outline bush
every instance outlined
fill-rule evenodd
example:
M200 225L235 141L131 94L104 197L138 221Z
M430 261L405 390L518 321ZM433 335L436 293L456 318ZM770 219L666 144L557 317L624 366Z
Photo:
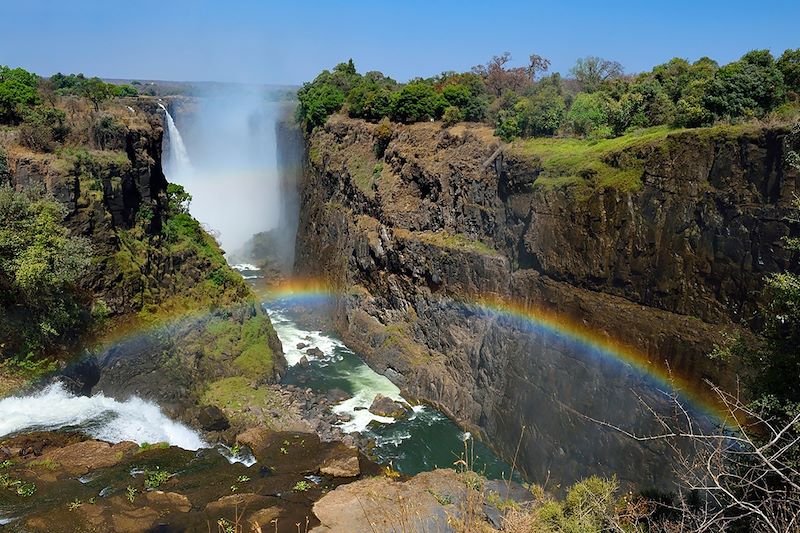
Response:
M37 107L25 112L23 121L19 129L19 140L22 145L34 150L49 152L53 151L57 145L63 142L70 129L66 126L66 114L59 109L48 107Z
M720 68L709 84L704 99L704 106L717 117L731 119L754 116L762 116L784 102L786 97L786 88L782 74L768 50L755 50L747 53L738 61Z
M102 150L121 150L125 149L126 142L127 128L110 115L103 115L92 124L91 131L91 136L96 147Z
M607 107L603 97L597 94L579 93L576 97L567 115L567 121L572 131L579 135L586 136L604 127L608 127Z
M442 117L443 125L447 127L452 126L464 120L464 115L462 111L457 107L451 105L445 109Z

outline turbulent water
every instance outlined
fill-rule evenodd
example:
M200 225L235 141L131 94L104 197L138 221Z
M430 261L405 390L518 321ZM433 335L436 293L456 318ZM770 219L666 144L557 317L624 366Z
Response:
M372 414L367 410L378 393L401 402L405 402L398 388L387 378L374 371L357 355L332 335L299 327L293 318L295 311L289 306L276 302L266 306L276 331L283 345L289 367L284 379L286 383L305 386L321 392L333 389L343 390L353 397L334 406L333 411L351 419L339 424L344 432L358 432L375 441L374 454L381 463L390 464L396 469L407 474L413 474L441 467L452 467L455 462L466 457L474 469L492 479L509 478L510 467L497 457L483 444L473 439L442 413L430 406L414 406L411 415L397 420ZM320 358L306 353L311 348L318 348L324 353ZM303 356L308 360L308 365L299 364Z
M157 405L134 396L122 402L99 394L90 397L73 395L62 388L60 384L54 384L33 395L21 397L11 397L0 400L0 437L29 431L80 430L97 439L112 442L132 441L138 444L164 442L189 450L195 450L207 446L198 433L188 427L165 416Z

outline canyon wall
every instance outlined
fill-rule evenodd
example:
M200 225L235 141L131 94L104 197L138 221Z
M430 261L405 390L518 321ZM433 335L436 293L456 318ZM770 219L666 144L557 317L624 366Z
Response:
M524 141L503 146L484 125L442 128L440 124L393 125L389 134L376 125L335 116L307 138L306 166L301 185L296 270L325 278L341 290L334 321L344 340L411 395L437 404L511 460L520 441L518 464L533 481L567 482L591 474L616 474L625 482L666 487L672 472L659 446L642 446L589 420L595 417L642 433L654 428L652 416L640 405L640 398L659 409L668 409L664 383L589 345L580 345L539 325L487 311L473 302L485 296L540 308L642 354L647 363L669 368L690 384L707 379L732 387L733 363L711 360L707 355L722 333L754 323L766 274L788 268L792 259L782 240L799 229L786 221L799 176L783 166L785 129L742 126L682 131L644 138L603 151L576 176L552 176L553 161L532 151ZM602 185L593 165L628 177L633 167L639 185Z
M93 362L66 369L64 378L76 392L100 391L123 400L132 394L157 401L173 415L188 419L193 414L185 409L209 399L208 390L221 391L218 396L262 382L275 382L285 367L281 346L269 319L240 275L229 268L217 241L177 203L162 169L163 115L156 99L141 98L108 102L99 113L78 107L69 120L74 130L87 123L87 138L81 144L62 147L54 152L39 152L25 148L10 136L4 142L8 160L10 185L18 190L42 189L50 193L67 209L64 223L72 235L86 237L92 248L92 264L79 282L86 313L93 316L82 330L58 332L62 347L43 355L67 361L75 353L87 352L103 369L98 373Z

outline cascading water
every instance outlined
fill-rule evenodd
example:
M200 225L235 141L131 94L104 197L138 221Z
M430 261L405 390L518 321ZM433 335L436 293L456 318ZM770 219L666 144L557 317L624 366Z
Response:
M0 400L0 437L31 431L50 431L64 429L78 429L95 438L111 442L132 441L140 444L145 443L165 442L189 450L195 450L207 446L198 433L180 423L167 418L157 405L134 396L125 401L119 401L100 394L89 397L73 395L63 389L60 384L51 385L36 394L22 397L10 397Z
M159 107L164 110L166 118L168 141L169 148L164 166L164 170L166 175L169 180L176 183L185 184L192 173L192 167L190 158L181 134L168 110L163 104L159 103Z

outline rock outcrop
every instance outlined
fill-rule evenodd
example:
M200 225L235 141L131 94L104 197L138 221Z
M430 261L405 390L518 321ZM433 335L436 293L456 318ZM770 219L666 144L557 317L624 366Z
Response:
M737 127L682 131L639 142L603 154L602 164L613 169L634 160L641 187L594 186L592 173L562 185L540 178L549 162L528 153L524 143L502 146L486 127L461 125L445 130L437 124L396 125L389 145L380 155L371 124L335 116L308 138L306 168L301 185L301 209L296 266L301 273L323 277L341 292L334 321L345 341L410 394L436 404L483 438L510 460L522 438L517 464L534 480L554 479L566 482L594 473L619 475L623 481L662 486L670 476L669 462L657 457L664 450L644 448L587 420L591 416L638 431L650 429L653 420L636 398L661 406L665 384L652 376L671 370L686 389L706 378L730 386L733 368L706 356L723 331L751 325L767 274L787 268L792 259L782 240L799 232L796 224L787 222L791 199L798 188L798 174L783 165L783 128ZM576 341L571 331L590 332ZM619 347L605 352L595 345ZM629 353L644 372L631 365Z

